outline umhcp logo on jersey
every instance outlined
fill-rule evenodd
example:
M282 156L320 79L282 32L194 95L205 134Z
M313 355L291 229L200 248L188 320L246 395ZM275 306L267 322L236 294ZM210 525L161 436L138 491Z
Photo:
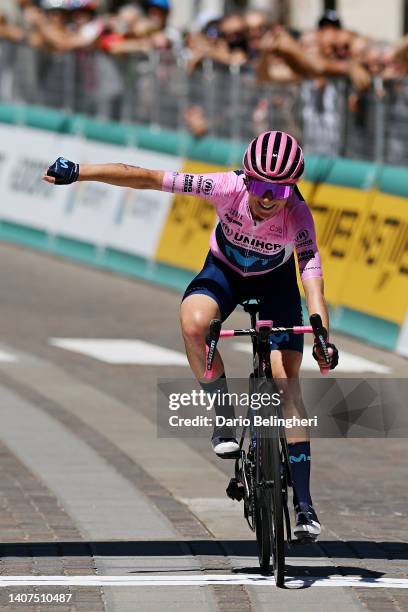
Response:
M218 224L216 230L216 237L218 246L225 257L230 261L232 265L244 272L249 272L253 273L271 270L282 264L287 258L286 249L280 244L265 243L264 241L257 239L252 239L236 232L232 241L228 239L223 230L221 224ZM257 247L269 250L280 249L277 253L263 252L258 252L247 247L249 246ZM237 235L242 238L242 244L247 245L246 247L237 244L236 239ZM228 228L229 232L232 229Z

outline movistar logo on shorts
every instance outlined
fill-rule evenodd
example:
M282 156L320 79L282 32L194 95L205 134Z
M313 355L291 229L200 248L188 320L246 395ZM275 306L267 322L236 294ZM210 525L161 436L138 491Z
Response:
M306 462L306 461L310 461L310 456L308 456L304 453L301 453L299 456L289 455L290 463L299 463L303 461Z
M274 334L272 338L271 336L270 344L273 345L278 345L283 342L288 341L289 341L289 334L286 332L285 332L278 335L279 334Z

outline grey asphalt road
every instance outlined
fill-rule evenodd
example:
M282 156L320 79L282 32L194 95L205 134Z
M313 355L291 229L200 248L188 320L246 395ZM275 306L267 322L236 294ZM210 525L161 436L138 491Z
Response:
M254 538L244 522L240 505L225 498L225 488L233 466L214 457L207 439L158 438L156 424L156 392L158 378L189 378L189 369L184 365L112 364L73 350L66 350L49 343L52 338L141 340L182 354L182 344L178 328L178 294L10 245L1 245L0 358L0 607L5 610L80 610L86 612L208 611L233 612L264 611L277 607L291 611L362 610L408 610L408 588L368 587L372 579L407 579L408 555L406 466L408 445L405 439L316 439L313 443L313 497L324 528L318 544L288 550L287 580L309 576L303 588L278 589L241 578L259 574ZM350 355L388 368L388 376L407 377L407 360L339 335L335 341ZM230 376L243 377L249 366L249 357L227 344L223 352ZM10 585L13 576L38 577L31 586ZM64 585L45 586L43 576L66 576ZM21 596L55 597L50 603L23 602ZM116 576L134 581L117 587L103 582ZM230 321L236 326L247 325L244 313L236 312ZM363 586L344 587L344 579L366 580ZM217 579L234 579L238 584L217 584ZM82 586L74 586L76 576L84 578ZM327 578L334 586L319 582Z

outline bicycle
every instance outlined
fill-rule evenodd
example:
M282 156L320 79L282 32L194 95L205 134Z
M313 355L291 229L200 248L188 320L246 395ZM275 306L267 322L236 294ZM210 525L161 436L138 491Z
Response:
M292 484L287 442L284 428L280 425L272 428L272 436L270 428L254 424L254 410L250 405L247 416L250 424L243 427L238 450L235 454L235 474L225 491L231 499L244 502L244 515L250 528L256 535L260 568L263 573L270 574L271 558L275 582L278 587L284 587L285 561L285 528L287 545L293 544L288 503L288 490ZM247 300L242 303L244 310L250 314L251 324L250 329L221 330L221 321L215 319L211 322L209 332L206 339L206 368L205 377L210 378L217 345L219 339L243 336L250 336L252 341L253 357L253 369L249 378L249 396L255 393L267 393L270 397L279 392L276 382L273 378L270 356L270 338L273 334L290 333L298 334L313 333L317 344L321 349L327 364L330 360L325 340L326 333L319 315L313 314L310 318L311 326L273 327L273 321L258 320L259 300ZM268 406L267 418L272 417L271 423L279 423L282 416L282 402ZM243 449L248 430L249 436L247 450ZM321 373L327 373L328 368L324 368Z

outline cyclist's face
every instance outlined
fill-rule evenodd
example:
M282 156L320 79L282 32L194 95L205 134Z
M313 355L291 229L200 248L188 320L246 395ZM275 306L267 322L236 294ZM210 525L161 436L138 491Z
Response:
M254 218L261 220L268 219L274 216L282 210L286 205L292 191L291 187L286 188L285 186L279 185L274 185L273 187L267 184L263 184L259 181L250 181L248 183L249 201L248 203Z
M267 192L262 196L258 196L249 194L249 206L254 217L260 220L268 219L274 216L286 206L288 199L274 199L271 192Z

